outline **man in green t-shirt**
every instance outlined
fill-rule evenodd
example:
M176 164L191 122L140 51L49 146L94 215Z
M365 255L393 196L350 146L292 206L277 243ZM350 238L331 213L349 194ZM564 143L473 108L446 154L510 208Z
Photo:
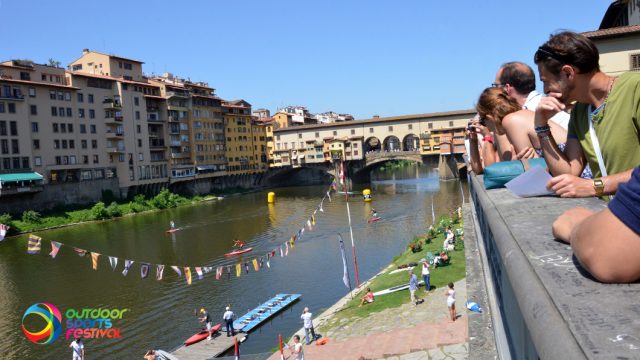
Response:
M629 181L633 167L640 165L640 73L625 73L616 78L600 71L598 50L591 40L580 34L569 32L561 32L554 35L536 51L534 58L547 96L542 99L536 109L535 126L548 167L554 176L546 186L562 197L584 197L610 195L616 192L619 184ZM559 149L548 128L548 121L555 113L572 108L565 151ZM594 179L585 179L578 177L588 162L592 170Z

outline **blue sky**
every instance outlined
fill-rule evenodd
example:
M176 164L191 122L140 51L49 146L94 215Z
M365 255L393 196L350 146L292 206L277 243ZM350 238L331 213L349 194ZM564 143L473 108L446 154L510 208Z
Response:
M479 93L493 81L496 69L505 61L518 60L532 64L533 53L553 32L563 29L581 32L597 29L610 1L581 0L520 2L516 1L381 1L377 0L267 1L175 1L119 1L70 1L0 0L0 59L27 58L43 64L51 57L65 65L80 56L83 47L144 61L143 70L148 73L168 71L195 81L206 81L225 99L244 98L256 108L263 107L271 110L288 105L305 105L312 112L333 111L352 114L359 120L373 115L390 116L467 109L473 107Z

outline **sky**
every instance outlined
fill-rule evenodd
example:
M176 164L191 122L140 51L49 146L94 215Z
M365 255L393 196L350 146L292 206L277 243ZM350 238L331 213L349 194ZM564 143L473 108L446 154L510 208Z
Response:
M170 72L177 76L207 82L224 99L245 99L256 108L267 108L273 113L279 108L290 105L306 106L311 113L330 111L352 114L357 119L471 109L483 89L493 82L496 71L503 62L518 60L533 65L533 53L557 30L588 31L597 29L610 1L582 0L494 1L282 0L220 1L160 0L150 1L0 0L0 60L28 59L46 64L51 57L65 66L79 57L84 48L144 61L143 72L159 74Z

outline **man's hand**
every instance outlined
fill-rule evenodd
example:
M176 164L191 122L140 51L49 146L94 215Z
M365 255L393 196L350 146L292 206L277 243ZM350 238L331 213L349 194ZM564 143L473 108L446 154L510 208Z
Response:
M543 126L547 125L549 120L550 119L559 112L566 109L566 105L559 100L563 94L555 92L551 92L541 99L535 111L534 123L536 127Z
M585 179L568 174L564 174L552 178L546 185L548 189L563 198L570 198L591 197L596 196L595 190L593 186L593 180Z
M552 226L552 232L555 238L570 244L571 242L570 236L574 228L578 225L588 217L595 212L585 208L576 207L578 208L573 208L566 211L555 220Z
M514 160L529 159L533 159L536 155L536 154L535 150L531 147L526 147L516 154Z

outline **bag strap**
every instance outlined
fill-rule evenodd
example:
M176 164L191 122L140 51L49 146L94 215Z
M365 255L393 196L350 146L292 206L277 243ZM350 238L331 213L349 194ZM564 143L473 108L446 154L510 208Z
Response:
M608 175L607 170L605 166L598 139L593 126L593 121L592 119L594 110L593 112L591 105L589 105L588 110L588 115L589 131L592 143L598 162L599 167L602 175L604 177Z
M526 173L530 167L528 159L522 159L520 160L523 165L524 170Z

